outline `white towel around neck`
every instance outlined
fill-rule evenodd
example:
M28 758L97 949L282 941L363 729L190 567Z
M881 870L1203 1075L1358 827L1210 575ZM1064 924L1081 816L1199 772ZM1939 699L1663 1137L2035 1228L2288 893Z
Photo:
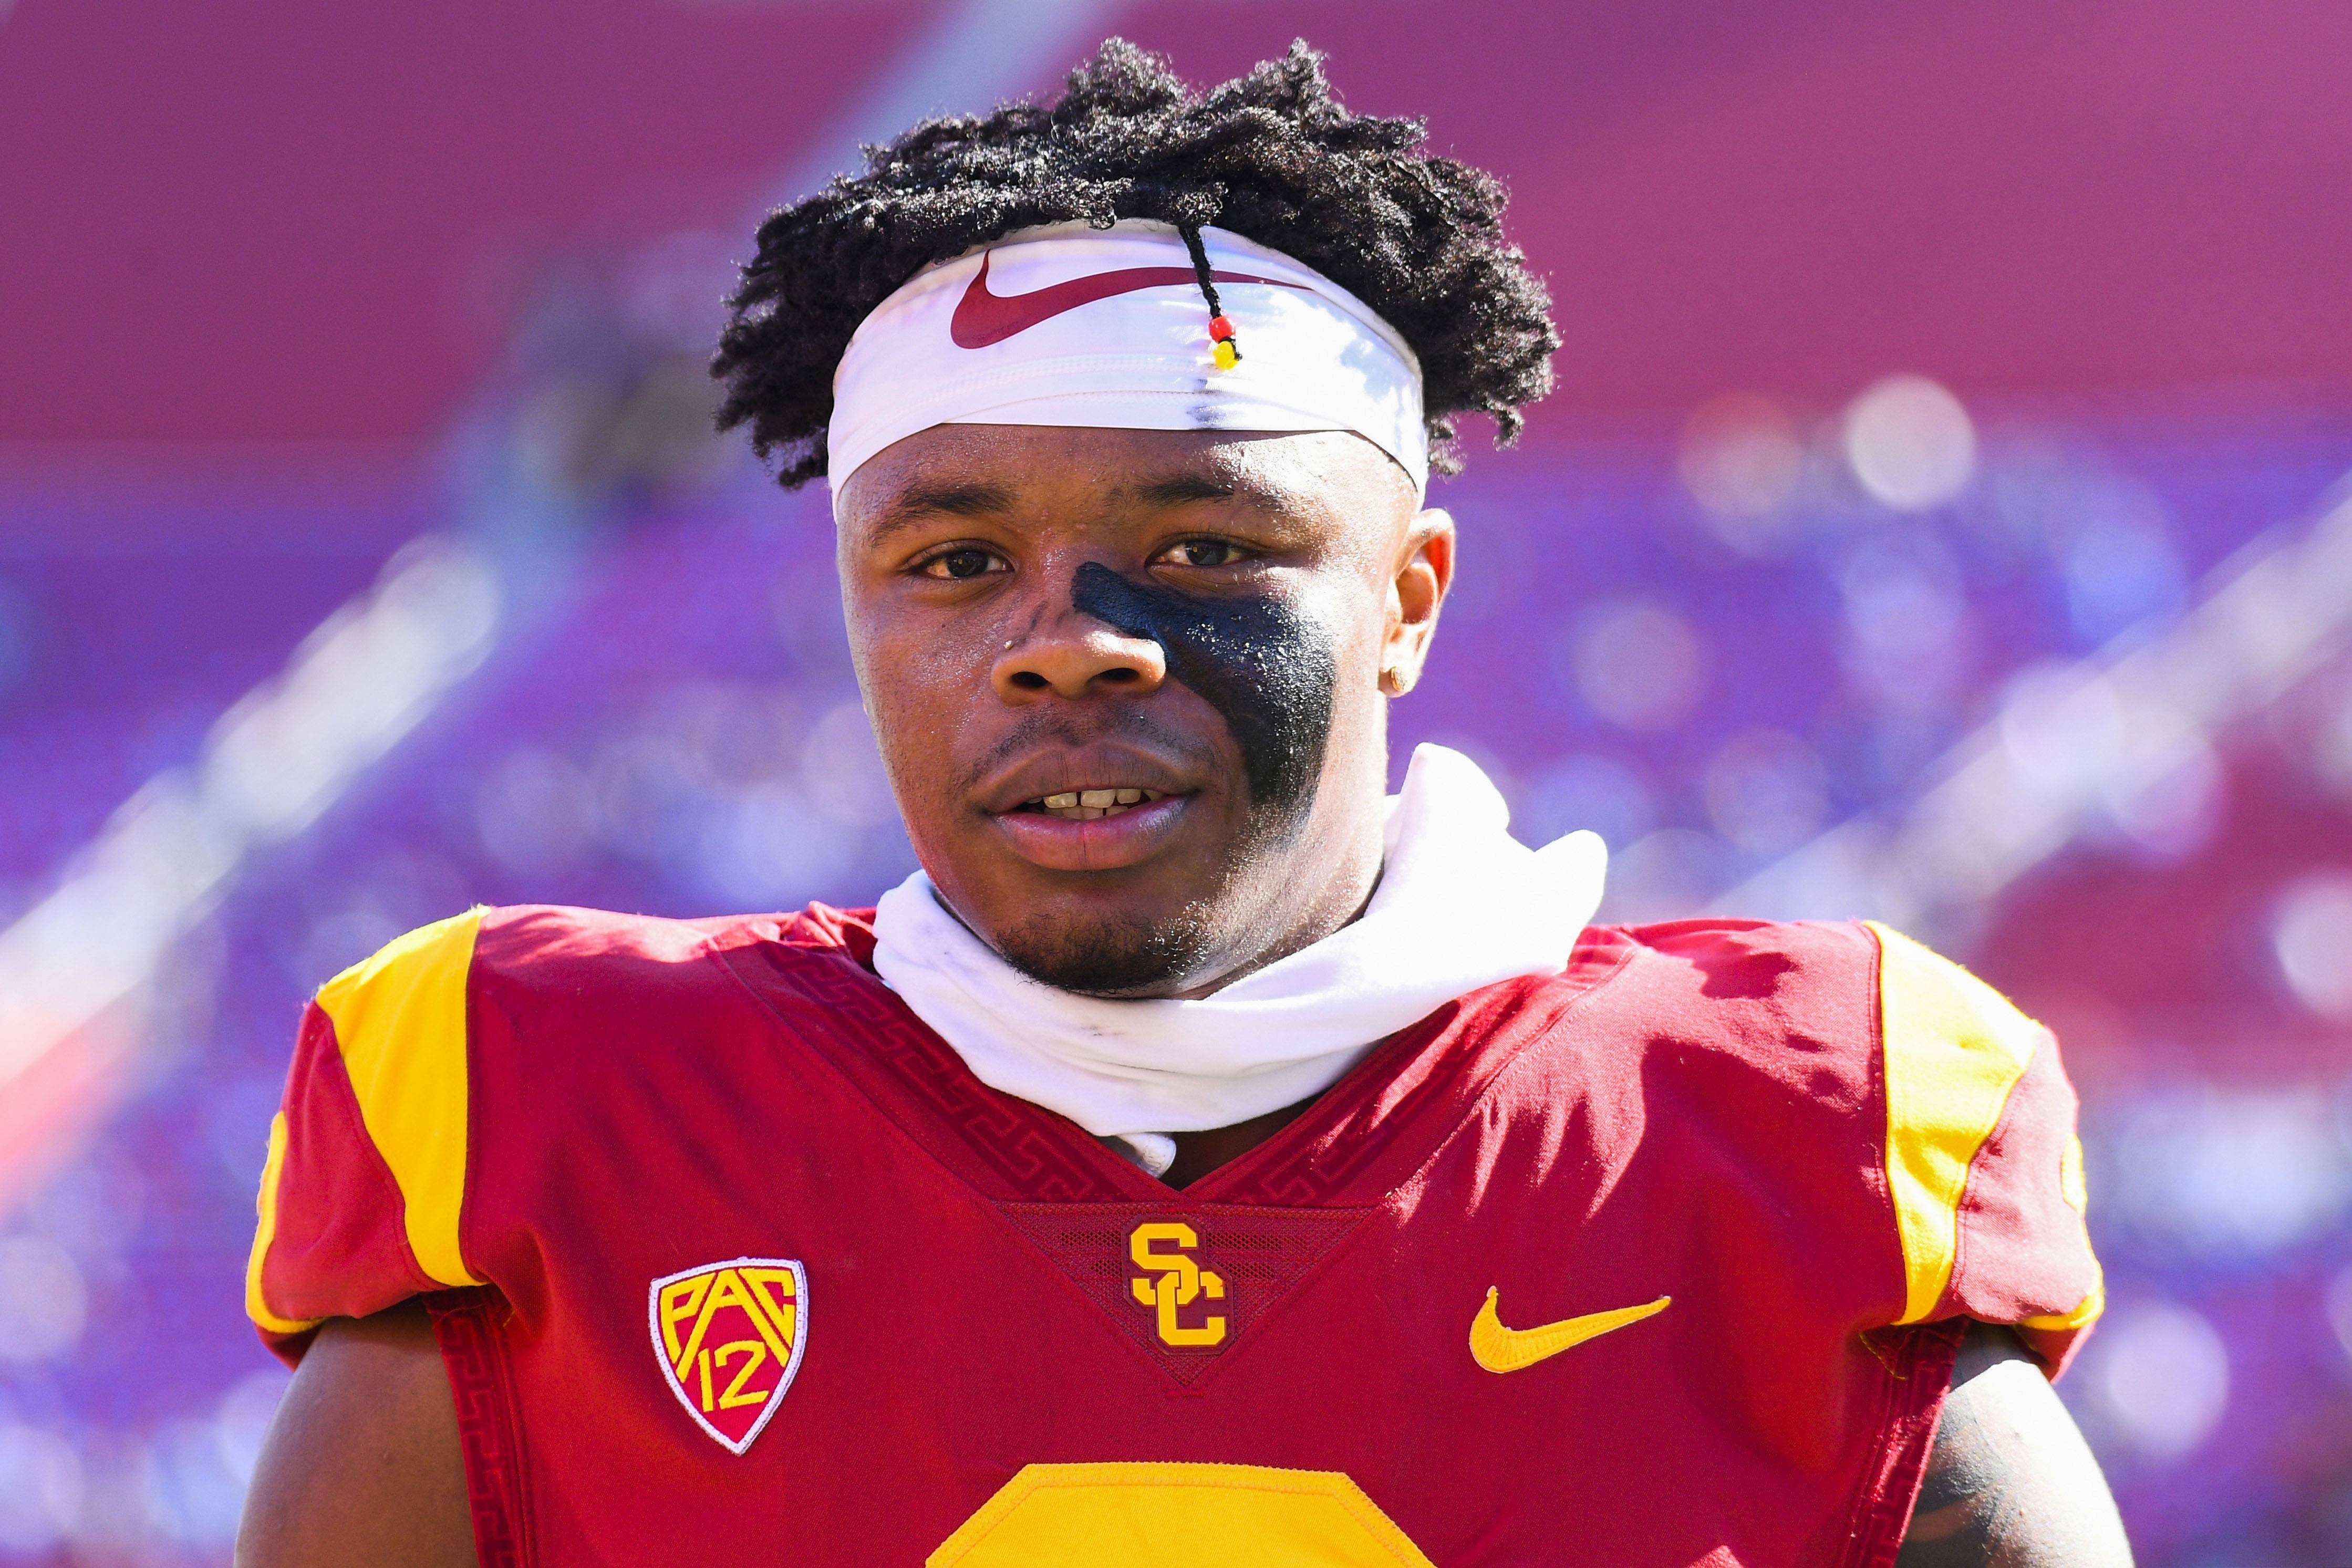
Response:
M1145 1168L1158 1175L1173 1151L1164 1134L1227 1126L1309 1098L1333 1084L1377 1042L1466 993L1509 977L1562 971L1601 899L1607 852L1595 833L1576 831L1538 852L1509 837L1507 805L1475 762L1444 747L1418 747L1401 793L1389 799L1383 874L1362 916L1339 931L1201 999L1104 999L1051 988L1019 972L949 913L922 871L882 896L875 917L877 973L992 1087L1062 1113L1092 1134L1133 1142Z

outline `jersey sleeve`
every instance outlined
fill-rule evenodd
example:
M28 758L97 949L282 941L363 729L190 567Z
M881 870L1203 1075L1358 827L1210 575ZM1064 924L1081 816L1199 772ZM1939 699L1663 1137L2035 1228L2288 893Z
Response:
M1905 1279L1903 1324L1963 1317L2013 1327L2054 1376L2105 1304L2101 1273L2084 1223L2086 1199L2074 1090L2066 1078L2054 1037L1983 981L1900 934L1873 923L1879 947L1877 990L1886 1114L1885 1176L1901 1245Z
M280 1112L273 1118L257 1203L258 1223L247 1272L247 1311L269 1346L289 1363L298 1360L322 1320L372 1314L424 1291L483 1283L463 1256L459 1238L468 1155L467 994L476 939L484 911L477 909L410 933L326 984L305 1011Z

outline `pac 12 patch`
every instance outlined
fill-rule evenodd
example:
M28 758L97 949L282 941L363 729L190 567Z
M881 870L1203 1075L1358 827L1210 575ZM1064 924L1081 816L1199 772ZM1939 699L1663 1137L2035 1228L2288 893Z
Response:
M805 1269L799 1260L745 1258L699 1266L653 1281L648 1296L653 1345L669 1386L699 1427L730 1451L740 1456L768 1424L798 1371L806 1340L808 1291Z

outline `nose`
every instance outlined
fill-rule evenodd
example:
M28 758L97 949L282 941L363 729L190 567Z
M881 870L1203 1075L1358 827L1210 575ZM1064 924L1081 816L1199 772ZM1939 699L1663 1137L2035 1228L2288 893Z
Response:
M1067 584L1061 584L1058 610L1041 618L1023 635L1010 643L993 664L992 682L1000 697L1016 704L1051 695L1073 700L1104 693L1140 696L1157 689L1167 679L1166 653L1158 642L1124 632L1076 609L1069 601Z

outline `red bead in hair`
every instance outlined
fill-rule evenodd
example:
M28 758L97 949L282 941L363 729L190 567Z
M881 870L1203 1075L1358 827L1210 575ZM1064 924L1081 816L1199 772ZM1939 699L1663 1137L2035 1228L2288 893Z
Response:
M1209 327L1209 331L1213 341L1223 341L1233 338L1236 331L1227 316L1221 314L1213 318Z

